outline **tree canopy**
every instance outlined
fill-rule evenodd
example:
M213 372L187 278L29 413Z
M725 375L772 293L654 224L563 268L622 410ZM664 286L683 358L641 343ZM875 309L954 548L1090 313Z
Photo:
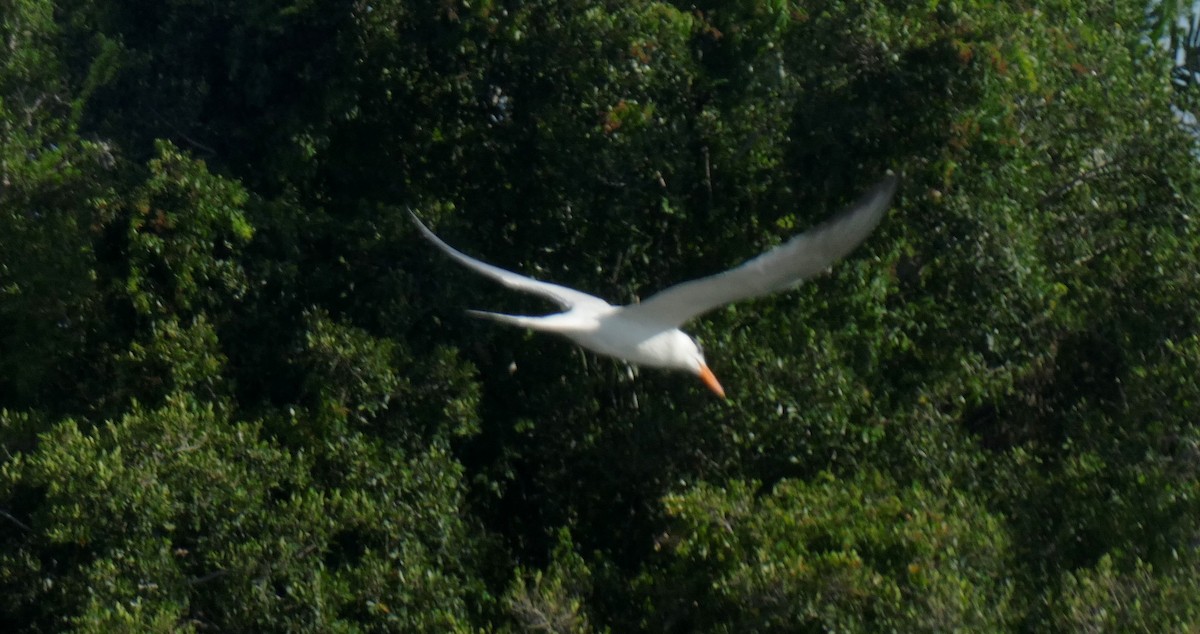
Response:
M0 8L0 625L23 632L451 632L1189 631L1200 628L1200 178L1195 34L1178 3L807 1L803 2L359 1L12 0ZM625 366L548 337L470 319L462 310L552 311L458 267L422 240L408 219L413 210L457 248L487 261L623 303L738 263L826 218L890 169L904 176L892 210L865 244L827 274L793 291L724 308L690 324L731 398L719 401L691 376Z

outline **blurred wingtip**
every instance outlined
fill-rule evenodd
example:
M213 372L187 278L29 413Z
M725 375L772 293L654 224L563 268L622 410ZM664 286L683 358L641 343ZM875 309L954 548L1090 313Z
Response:
M879 189L894 192L902 178L902 175L890 169L885 172L885 176L881 180L878 185Z

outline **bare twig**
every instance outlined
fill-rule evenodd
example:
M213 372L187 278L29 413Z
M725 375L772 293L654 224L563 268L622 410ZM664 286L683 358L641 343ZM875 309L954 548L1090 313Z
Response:
M0 516L2 516L25 531L27 532L31 532L32 528L26 524L22 522L6 511L0 510Z
M176 125L171 122L152 106L149 106L150 111L163 123L182 139L196 148L211 155L217 155L218 153L215 149L194 139Z
M227 575L229 571L225 569L221 569L199 577L192 578L188 581L188 585L193 586L201 585Z

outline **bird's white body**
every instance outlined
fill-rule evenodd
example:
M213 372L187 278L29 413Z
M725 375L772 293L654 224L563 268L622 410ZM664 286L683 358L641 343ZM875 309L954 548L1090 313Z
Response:
M560 334L581 346L594 352L644 366L677 369L688 366L699 350L691 338L677 327L637 318L628 311L628 307L607 305L603 307L593 305L584 310L574 309L541 317L516 316L480 311L467 311L476 316L550 333Z
M671 369L685 367L695 358L698 349L691 338L680 329L630 318L622 308L614 308L614 311L595 320L596 328L563 332L565 336L581 346L598 353L617 358L639 365Z
M858 245L876 227L896 189L897 177L889 175L858 201L831 220L739 266L719 274L673 286L636 305L614 306L601 299L566 287L529 278L471 258L447 245L413 216L414 221L425 237L458 262L511 288L542 295L558 303L565 311L545 316L521 316L469 310L474 315L537 330L560 334L589 350L639 365L688 371L701 377L710 389L723 397L723 390L707 366L703 354L692 338L678 328L685 322L716 307L742 299L764 295L790 288L822 271Z

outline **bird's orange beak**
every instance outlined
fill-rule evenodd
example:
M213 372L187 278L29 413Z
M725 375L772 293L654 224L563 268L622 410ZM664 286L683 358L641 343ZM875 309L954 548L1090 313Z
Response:
M713 373L705 364L701 364L699 375L708 388L722 398L725 398L725 393L722 387Z

